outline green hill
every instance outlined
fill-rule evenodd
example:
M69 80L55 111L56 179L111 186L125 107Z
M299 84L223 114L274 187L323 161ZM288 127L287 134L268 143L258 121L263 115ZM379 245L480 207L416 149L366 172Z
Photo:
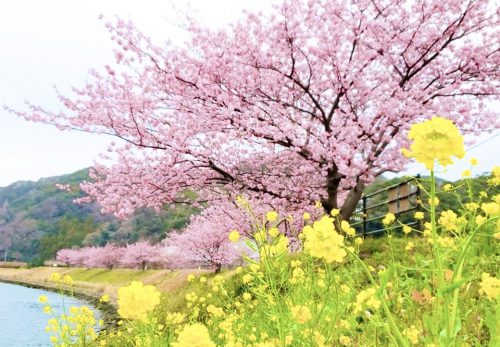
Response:
M193 208L182 206L166 210L159 214L147 209L140 210L134 216L127 220L120 220L110 215L101 215L99 206L95 203L85 204L76 204L72 201L84 194L78 190L71 193L59 190L54 184L67 184L77 188L79 183L88 178L88 168L68 175L40 179L38 182L22 181L0 188L0 259L4 260L6 249L8 260L39 261L51 258L59 248L66 247L88 245L103 245L110 241L122 244L133 242L142 239L146 239L156 242L163 238L169 230L184 228L191 214L197 211Z

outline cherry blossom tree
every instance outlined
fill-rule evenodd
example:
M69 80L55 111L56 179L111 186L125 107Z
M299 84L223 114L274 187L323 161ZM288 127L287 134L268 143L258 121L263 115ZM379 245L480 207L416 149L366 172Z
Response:
M206 208L200 215L193 216L189 224L183 232L171 232L163 242L165 246L166 253L174 255L175 261L174 266L179 267L187 267L204 262L210 264L217 272L221 270L222 265L229 265L240 259L244 251L244 246L235 244L229 241L228 235L232 227L240 226L240 230L249 225L246 223L238 224L238 221L244 221L238 213L237 209L232 209L240 219L232 219L235 215L217 205Z
M117 44L116 67L107 66L104 72L93 71L91 81L70 97L60 96L67 112L51 113L37 106L22 115L29 120L54 124L62 129L74 129L111 135L123 140L109 148L118 161L112 166L97 165L92 172L93 181L82 185L89 198L97 200L104 210L123 217L144 206L160 209L165 203L184 202L183 193L187 188L197 191L199 200L212 200L224 195L246 194L269 206L298 209L320 200L326 210L340 207L342 218L348 218L352 214L365 186L384 172L401 170L407 161L398 150L406 144L405 135L411 124L438 114L453 120L464 132L473 133L500 127L498 114L488 108L488 100L498 100L500 65L499 34L499 13L491 0L289 0L267 15L248 13L228 29L212 30L190 20L187 26L192 38L184 46L157 45L128 22L120 20L107 26ZM186 238L197 231L189 229Z
M162 255L159 246L152 244L146 241L140 241L133 244L127 245L123 251L123 254L120 260L120 264L126 267L139 268L143 270L147 269L148 265L161 261Z
M56 260L66 264L66 265L71 266L77 267L84 266L84 263L87 257L87 255L79 249L62 249L57 252L56 256Z
M116 266L120 264L120 261L123 256L125 249L112 244L108 244L103 247L86 247L79 250L84 254L85 259L82 264L87 267L94 268L106 268L111 269Z

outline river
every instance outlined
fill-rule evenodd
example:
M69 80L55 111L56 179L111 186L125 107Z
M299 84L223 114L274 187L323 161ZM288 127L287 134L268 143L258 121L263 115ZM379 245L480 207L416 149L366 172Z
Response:
M47 296L50 304L55 312L62 313L63 303L64 307L89 305L80 300L45 290L25 287L18 285L9 284L0 282L0 347L18 347L51 346L50 341L50 335L44 330L50 317L43 312L43 305L38 302L38 298L41 294Z

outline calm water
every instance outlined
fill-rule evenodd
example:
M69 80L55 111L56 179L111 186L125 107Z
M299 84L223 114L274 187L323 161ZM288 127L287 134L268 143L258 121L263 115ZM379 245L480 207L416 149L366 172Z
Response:
M43 313L43 305L38 303L38 297L41 295L47 295L52 308L58 313L62 313L63 301L65 307L75 306L88 305L80 300L39 289L28 288L22 286L3 283L0 282L0 347L17 347L50 346L49 339L50 335L44 331L49 316Z

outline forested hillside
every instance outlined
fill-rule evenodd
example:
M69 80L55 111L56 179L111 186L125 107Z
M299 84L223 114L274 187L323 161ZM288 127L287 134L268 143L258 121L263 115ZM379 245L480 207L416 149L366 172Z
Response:
M150 210L141 210L128 220L119 220L112 216L101 214L98 204L76 204L72 201L82 195L78 188L78 184L89 177L85 169L68 175L40 179L36 182L24 181L17 182L7 187L0 188L0 259L4 260L6 249L8 259L35 262L51 258L59 248L87 245L103 245L111 241L121 244L130 243L142 239L157 241L163 238L168 231L183 228L195 209L181 206L157 214ZM71 185L73 192L62 191L56 187L56 183Z

